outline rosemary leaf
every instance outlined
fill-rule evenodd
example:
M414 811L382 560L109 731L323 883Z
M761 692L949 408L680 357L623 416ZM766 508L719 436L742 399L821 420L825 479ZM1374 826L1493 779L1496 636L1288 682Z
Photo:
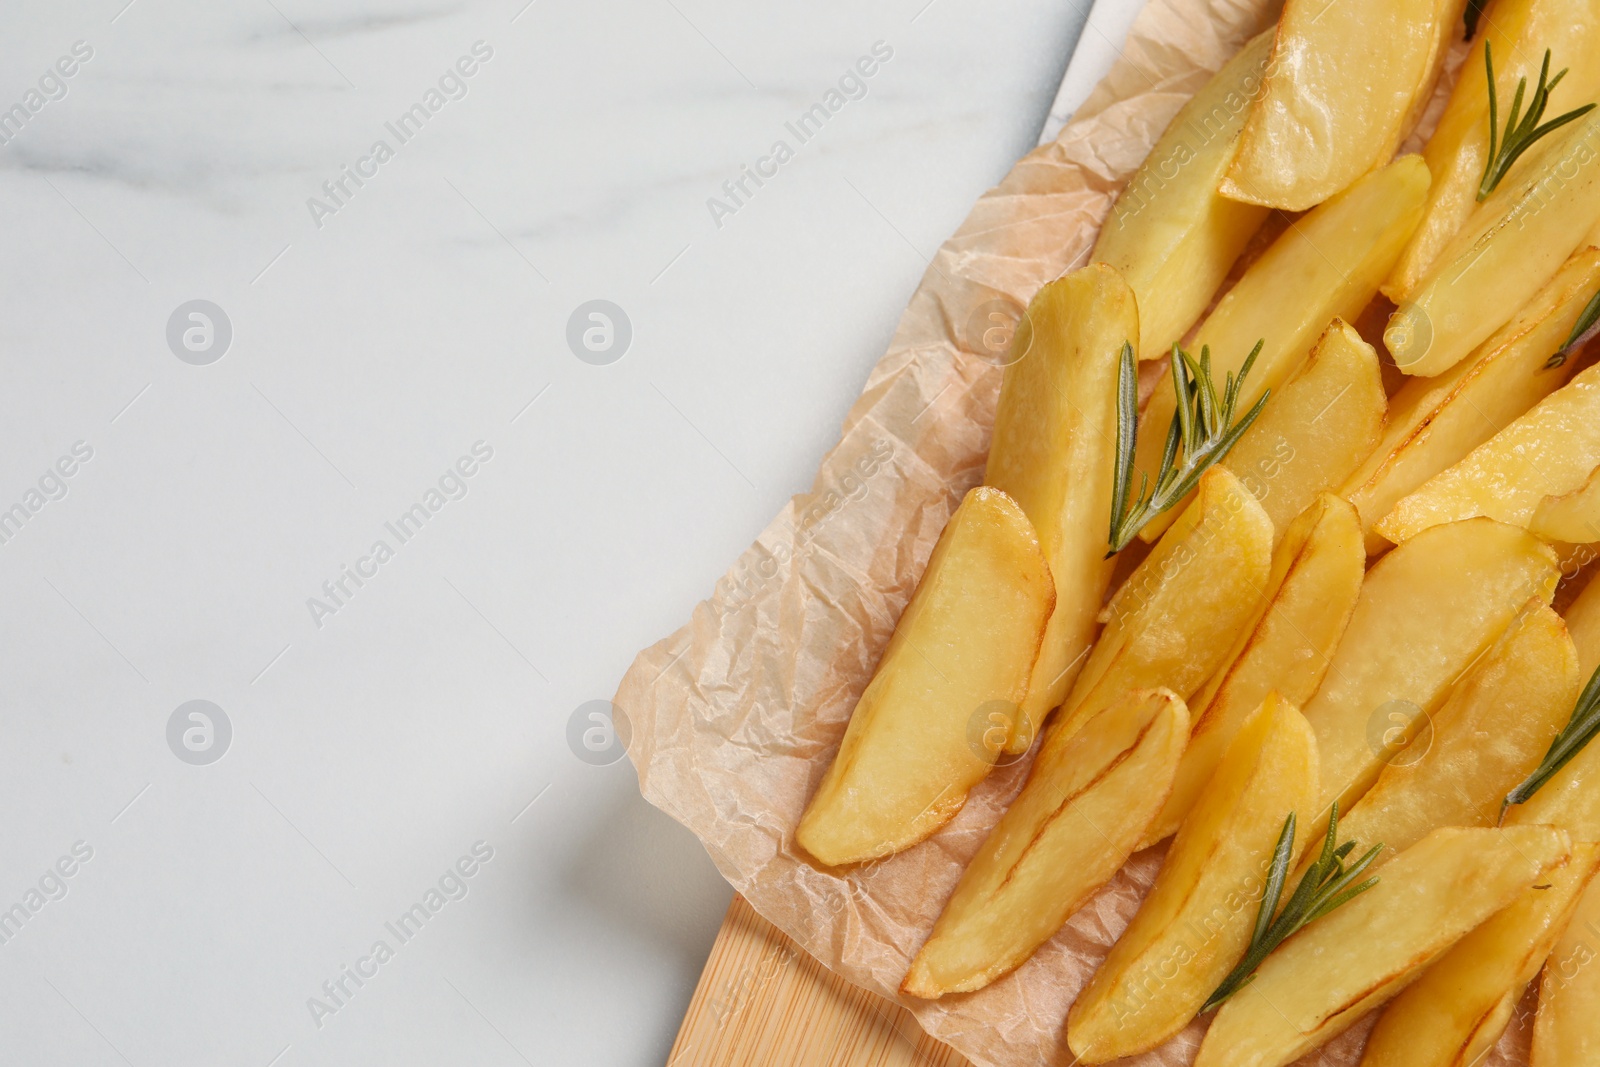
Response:
M1338 802L1333 804L1324 844L1317 861L1311 865L1280 914L1277 909L1293 858L1296 815L1292 812L1287 817L1275 847L1252 938L1246 954L1200 1008L1201 1015L1213 1009L1251 982L1258 967L1274 949L1295 933L1349 901L1379 882L1376 876L1354 885L1383 849L1382 843L1375 845L1347 869L1343 862L1356 846L1354 841L1338 845Z
M1235 422L1234 415L1245 381L1265 343L1259 340L1236 376L1229 372L1219 395L1212 372L1209 347L1203 347L1198 361L1175 343L1169 360L1176 405L1153 486L1147 474L1142 472L1138 493L1134 494L1132 484L1138 427L1136 358L1131 344L1125 343L1121 356L1117 395L1117 451L1114 468L1114 486L1107 558L1123 548L1156 516L1178 504L1194 489L1203 473L1225 456L1259 415L1271 393L1268 389L1249 411Z
M1131 469L1137 441L1137 383L1136 360L1131 343L1125 341L1120 358L1117 401L1117 450L1114 469L1114 494L1112 508L1112 528L1116 528L1126 514L1131 483ZM1143 497L1148 478L1141 481L1140 497Z
M1570 334L1560 349L1548 359L1543 369L1552 369L1562 365L1576 346L1588 340L1590 335L1600 324L1600 292L1596 292L1580 314Z
M1538 82L1524 115L1521 110L1527 87L1527 77L1520 79L1505 126L1503 139L1499 131L1497 90L1490 42L1485 40L1485 58L1489 103L1490 142L1488 156L1476 199L1481 202L1495 189L1521 155L1545 135L1585 115L1597 105L1590 103L1563 114L1541 125L1550 94L1567 73L1566 67L1550 79L1551 49L1545 50Z
M1582 751L1600 730L1600 668L1597 668L1580 695L1568 723L1556 737L1539 766L1520 784L1505 797L1501 810L1501 818L1511 805L1525 803L1569 762Z

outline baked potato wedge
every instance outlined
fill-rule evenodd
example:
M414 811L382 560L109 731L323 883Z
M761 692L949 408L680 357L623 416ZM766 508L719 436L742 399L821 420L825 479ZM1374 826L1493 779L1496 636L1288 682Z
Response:
M1376 446L1383 428L1387 405L1377 353L1348 323L1336 318L1318 339L1304 363L1280 388L1223 461L1259 500L1280 536L1321 491L1338 488Z
M1366 1045L1360 1067L1474 1067L1502 1035L1529 981L1537 975L1600 864L1600 844L1574 843L1569 860L1544 872L1538 884L1523 890L1513 902L1466 935L1435 961L1384 1010ZM1576 1065L1590 1061L1580 1058L1564 1061Z
M1530 1067L1563 1067L1600 1062L1600 967L1594 964L1600 953L1600 880L1590 880L1565 927L1548 956L1539 987L1538 1008L1533 1027Z
M1106 624L1058 717L1042 741L1045 752L1064 741L1078 726L1130 690L1166 686L1186 701L1217 668L1258 606L1271 569L1273 529L1261 506L1230 471L1215 465L1203 474L1194 503L1116 592L1103 613Z
M1455 687L1410 749L1397 750L1370 790L1340 820L1340 838L1357 841L1357 853L1381 842L1386 848L1373 863L1376 868L1439 826L1489 826L1498 823L1503 798L1537 767L1560 729L1566 725L1581 687L1576 650L1560 616L1535 598ZM1399 731L1411 725L1399 714L1395 727Z
M1244 202L1303 212L1329 199L1391 159L1432 89L1448 39L1464 6L1464 0L1286 0L1279 22L1264 89L1245 122L1238 151L1220 188L1224 195Z
M1304 713L1318 737L1322 792L1319 814L1338 799L1341 811L1350 811L1395 753L1442 705L1455 681L1504 631L1532 596L1549 604L1559 575L1555 552L1523 529L1480 518L1433 527L1387 554L1367 572L1355 610L1320 689L1305 706ZM1393 723L1390 714L1399 711L1406 723Z
M1578 365L1571 358L1553 367L1546 365L1570 334L1585 304L1600 287L1600 251L1586 247L1568 260L1549 283L1515 317L1467 359L1435 378L1409 378L1390 399L1387 422L1379 444L1340 490L1359 510L1370 555L1386 550L1391 542L1371 530L1403 497L1454 464L1571 378Z
M1567 833L1551 827L1525 826L1510 828L1440 828L1386 864L1376 885L1291 937L1261 964L1253 981L1221 1006L1204 1038L1194 1067L1281 1067L1333 1038L1393 997L1457 941L1570 857L1571 845Z
M1223 197L1216 189L1234 154L1251 101L1259 95L1273 36L1270 30L1253 39L1180 109L1119 196L1100 232L1091 260L1117 268L1138 296L1142 361L1161 357L1194 326L1269 210Z
M1600 881L1590 880L1564 932L1552 948L1542 978L1531 1053L1531 1067L1561 1067L1592 1062L1600 1052L1600 967L1594 964L1600 949ZM1600 745L1590 743L1525 803L1509 808L1505 820L1506 825L1552 825L1567 830L1576 841L1600 842ZM1600 583L1591 582L1569 607L1564 615L1577 651L1580 677L1588 678L1600 665Z
M1507 825L1556 825L1568 830L1575 840L1600 842L1600 743L1592 742L1583 748L1527 801L1509 808L1503 821ZM1586 681L1600 665L1600 582L1591 581L1567 609L1564 617L1578 656L1580 677Z
M1122 867L1164 799L1188 735L1188 716L1184 702L1169 690L1130 690L1090 719L1060 748L1039 755L1023 788L973 858L901 984L902 993L927 999L980 989L1019 966Z
M1246 411L1269 389L1277 389L1299 366L1335 317L1354 322L1374 296L1418 221L1429 183L1427 169L1418 156L1405 156L1369 175L1296 221L1249 267L1201 325L1190 349L1196 353L1209 346L1215 381L1222 383L1227 373L1236 373L1259 340L1263 348L1241 390L1237 410ZM1169 368L1159 381L1140 420L1136 468L1154 480L1176 404ZM1176 508L1146 525L1139 536L1149 544L1175 520Z
M1539 291L1585 240L1600 218L1600 111L1592 112L1551 134L1536 145L1476 211L1389 320L1383 338L1399 369L1411 375L1435 376L1457 364L1494 333Z
M981 486L969 492L949 520L871 680L857 702L838 751L800 821L795 839L813 858L829 866L855 863L895 853L928 837L960 810L970 789L990 773L999 753L973 742L971 724L987 704L1013 708L1022 700L1055 595L1045 557L1023 510L1000 490Z
M1434 525L1481 516L1517 526L1528 526L1546 495L1563 495L1582 486L1600 462L1600 365L1584 370L1450 468L1438 474L1403 499L1375 527L1376 532L1397 544Z
M1326 492L1289 525L1275 552L1260 611L1243 630L1223 664L1192 701L1192 733L1167 802L1140 847L1152 845L1175 832L1213 776L1240 729L1273 690L1296 707L1317 692L1354 609L1365 572L1359 525L1353 506Z
M1239 731L1177 836L1147 897L1068 1014L1068 1044L1082 1063L1098 1063L1152 1049L1185 1026L1248 950L1263 882L1262 873L1290 812L1309 810L1317 795L1315 739L1297 708L1271 692Z
M1493 48L1498 101L1503 109L1512 101L1520 78L1526 78L1529 88L1536 87L1545 50L1553 51L1552 70L1569 69L1550 94L1548 114L1553 117L1594 99L1600 91L1600 66L1590 58L1600 53L1600 9L1590 0L1498 0L1480 26L1441 118L1422 152L1433 178L1423 220L1382 291L1398 305L1410 295L1448 243L1472 216L1489 152L1489 98L1484 55L1486 44Z
M1093 264L1049 283L1034 297L1012 340L1014 357L1004 372L984 481L1010 495L1031 520L1054 580L1055 603L1007 749L1014 753L1027 750L1048 713L1061 703L1088 650L1115 562L1105 558L1105 541L1110 519L1116 430L1116 387L1123 344L1139 344L1139 313L1133 292L1112 267Z

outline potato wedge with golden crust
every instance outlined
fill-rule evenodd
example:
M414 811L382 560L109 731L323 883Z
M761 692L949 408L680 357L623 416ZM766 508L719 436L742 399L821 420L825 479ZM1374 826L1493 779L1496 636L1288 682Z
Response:
M1439 826L1489 826L1498 823L1502 799L1538 766L1556 735L1566 725L1581 687L1576 650L1561 617L1537 598L1529 603L1490 649L1455 687L1412 746L1396 752L1371 789L1340 820L1340 838L1357 841L1357 853L1381 842L1385 848L1373 865L1379 866ZM1402 729L1408 725L1403 714L1394 725Z
M1284 383L1223 461L1256 496L1281 536L1291 522L1324 490L1336 489L1362 463L1377 444L1384 425L1387 404L1378 357L1373 347L1342 319L1335 319L1321 336L1300 368Z
M927 999L980 989L1019 966L1124 865L1165 796L1188 735L1188 717L1184 702L1168 690L1132 690L1094 716L1064 745L1037 758L1026 784L971 861L901 985L902 993Z
M1576 841L1600 841L1600 742L1592 742L1581 750L1525 803L1509 808L1503 821L1507 825L1557 825L1570 831ZM1600 581L1591 581L1568 608L1564 617L1578 655L1580 677L1587 680L1600 664Z
M1269 30L1251 41L1181 108L1116 200L1096 242L1092 261L1116 267L1138 296L1142 346L1138 346L1141 361L1161 357L1194 326L1269 210L1229 199L1217 193L1217 185L1232 159L1251 101L1259 94L1273 37Z
M1290 812L1309 810L1317 795L1317 761L1314 735L1296 708L1271 692L1239 732L1182 827L1141 907L1072 1007L1068 1019L1068 1044L1082 1063L1098 1063L1152 1049L1185 1026L1248 950L1263 882L1262 874Z
M1483 516L1526 528L1546 495L1563 495L1581 486L1600 462L1600 365L1581 372L1453 466L1435 476L1400 501L1373 529L1397 544L1436 524Z
M1303 711L1318 737L1322 790L1318 811L1324 814L1334 799L1345 812L1368 790L1393 753L1389 743L1406 741L1426 721L1415 712L1434 714L1465 669L1498 638L1531 596L1549 604L1559 575L1555 552L1524 530L1483 518L1433 527L1386 555L1368 571L1353 615L1323 683ZM1398 710L1410 725L1393 723L1389 716Z
M1600 217L1600 114L1597 110L1555 132L1530 150L1516 170L1482 203L1391 318L1384 332L1385 344L1401 371L1430 377L1450 369L1503 326L1546 283L1586 239Z
M1376 885L1289 939L1260 965L1253 982L1222 1005L1205 1036L1194 1067L1280 1067L1328 1041L1396 995L1461 937L1512 901L1571 854L1567 833L1550 827L1525 826L1513 828L1441 828L1386 864Z
M1403 497L1455 463L1571 378L1578 365L1570 359L1555 367L1546 366L1550 356L1562 346L1591 296L1600 288L1600 251L1586 247L1567 261L1553 279L1507 324L1469 357L1436 378L1411 378L1390 398L1387 423L1378 446L1340 490L1360 511L1370 555L1386 550L1391 542L1371 530Z
M1010 495L1028 515L1050 567L1055 587L1055 604L1008 747L1013 753L1027 750L1048 713L1061 703L1088 650L1115 561L1104 558L1113 489L1117 380L1124 343L1139 344L1139 315L1134 293L1113 268L1093 264L1049 283L1035 296L1014 337L1014 352L1026 353L1005 367L985 481Z
M1548 115L1554 117L1595 98L1600 91L1600 66L1590 58L1600 52L1600 8L1590 0L1500 0L1480 23L1479 30L1442 116L1422 152L1433 178L1424 218L1382 292L1398 304L1408 297L1455 234L1466 224L1477 205L1477 191L1489 157L1489 100L1484 58L1485 42L1492 44L1500 108L1509 106L1520 78L1526 78L1530 89L1536 86L1545 49L1553 50L1552 72L1568 67L1568 72L1550 95Z
M1391 159L1436 79L1447 32L1453 30L1465 0L1287 0L1279 24L1263 93L1252 108L1240 138L1240 146L1219 191L1244 202L1300 212L1328 200Z
M1600 541L1600 467L1597 467L1581 485L1567 493L1547 496L1538 504L1529 523L1530 530L1547 541L1575 544L1588 544Z
M1600 953L1600 881L1591 881L1562 939L1552 948L1540 990L1539 1014L1534 1025L1532 1067L1566 1067L1594 1062L1600 1051L1600 963L1595 962ZM1508 810L1505 823L1518 826L1546 824L1564 828L1577 841L1600 842L1600 744L1590 743L1529 800ZM1600 583L1591 582L1564 615L1578 654L1580 676L1587 678L1600 664Z
M1564 612L1563 616L1577 651L1580 668L1580 676L1587 679L1600 664L1600 583L1591 580ZM1586 840L1600 840L1600 832L1593 838L1582 838Z
M1528 982L1536 976L1600 864L1600 844L1574 843L1569 861L1546 871L1536 885L1524 890L1513 902L1458 941L1385 1009L1368 1041L1360 1067L1474 1067L1501 1036Z
M990 772L999 754L973 742L971 724L987 703L1012 708L1025 696L1028 677L1053 604L1054 590L1045 559L1024 512L1000 490L981 486L969 492L950 519L930 557L926 571L900 619L874 675L858 701L838 751L799 823L796 840L812 857L829 866L856 863L897 852L928 837L960 810L970 789Z
M1550 951L1539 986L1538 1007L1533 1029L1530 1067L1563 1067L1600 1062L1600 965L1596 962L1600 955L1600 879L1590 879L1560 937Z
M1082 722L1119 698L1126 690L1165 686L1187 700L1219 666L1238 633L1258 609L1271 570L1272 525L1259 504L1233 473L1215 465L1202 476L1196 498L1179 522L1118 589L1103 613L1107 622L1056 721L1047 732L1043 745L1046 751L1065 740Z
M1418 221L1430 179L1419 156L1405 156L1359 181L1349 189L1296 220L1243 275L1200 326L1190 350L1196 355L1209 345L1215 380L1223 383L1226 373L1236 373L1259 340L1264 346L1241 391L1237 411L1247 411L1268 388L1276 389L1296 370L1335 317L1352 322L1370 302ZM1176 404L1169 368L1158 383L1140 420L1136 468L1154 480ZM1152 543L1174 520L1177 508L1146 525L1139 537Z
M1273 689L1297 707L1316 693L1355 606L1362 585L1365 561L1357 516L1351 504L1325 492L1291 524L1275 551L1261 611L1240 635L1225 662L1192 700L1192 732L1169 798L1141 844L1144 848L1174 833L1204 789L1243 724Z
M1589 1064L1600 1051L1600 966L1593 965L1600 945L1600 882L1591 881L1563 934L1551 950L1540 989L1539 1010L1535 1024L1531 1060L1532 1067L1565 1067L1569 1064ZM1568 831L1576 841L1600 842L1600 745L1590 743L1525 803L1510 808L1504 821L1507 826L1552 825ZM1566 619L1577 649L1580 675L1586 677L1600 666L1600 584L1592 582L1567 609Z

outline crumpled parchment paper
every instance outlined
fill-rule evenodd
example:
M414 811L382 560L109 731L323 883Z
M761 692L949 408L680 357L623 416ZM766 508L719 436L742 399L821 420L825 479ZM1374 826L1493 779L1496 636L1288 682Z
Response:
M897 987L962 871L1025 777L1027 761L997 771L972 793L963 811L933 838L898 855L842 874L817 869L796 848L792 834L938 537L963 492L981 480L1001 373L982 345L990 311L1009 309L1013 319L1041 285L1084 262L1116 193L1180 107L1242 44L1274 20L1282 0L1151 0L1134 24L1120 60L1056 139L1025 156L941 247L807 493L794 497L693 613L691 623L639 655L614 699L629 725L629 751L644 797L695 832L728 882L764 917L845 979L906 1005L925 1029L981 1065L1017 1067L1074 1062L1065 1040L1066 1010L1136 909L1160 865L1163 847L1141 853L1022 968L981 991L928 1002L898 996ZM1169 1067L1192 1063L1206 1024L1197 1021L1165 1046L1125 1063ZM1355 1067L1371 1018L1302 1062ZM1526 1011L1485 1064L1526 1064Z

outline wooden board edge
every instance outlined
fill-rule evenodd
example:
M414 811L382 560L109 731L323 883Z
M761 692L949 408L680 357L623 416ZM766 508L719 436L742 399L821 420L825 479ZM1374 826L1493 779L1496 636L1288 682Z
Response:
M971 1063L953 1049L924 1034L908 1010L834 975L754 911L740 895L734 894L667 1061L668 1067L963 1067Z

